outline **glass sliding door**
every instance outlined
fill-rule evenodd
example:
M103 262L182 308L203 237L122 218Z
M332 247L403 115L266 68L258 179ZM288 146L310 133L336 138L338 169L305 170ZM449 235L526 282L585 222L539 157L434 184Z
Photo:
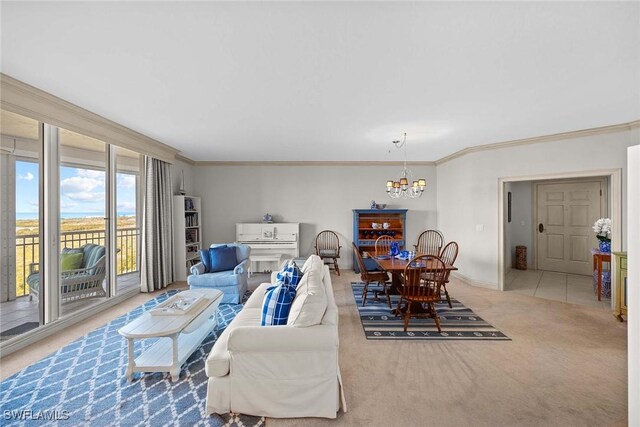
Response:
M141 157L138 153L119 147L115 147L116 171L115 187L116 191L116 244L117 250L116 255L116 293L120 294L131 290L140 288L140 245L141 239L140 186Z
M41 218L42 188L40 184L42 139L40 125L37 121L2 109L0 113L0 298L0 341L5 341L20 335L43 324L43 290L44 281L40 275L40 245L42 235Z
M108 279L109 263L107 209L107 146L104 142L64 129L59 129L59 176L60 258L60 282L57 287L61 316L66 316L89 306L106 300L111 294Z

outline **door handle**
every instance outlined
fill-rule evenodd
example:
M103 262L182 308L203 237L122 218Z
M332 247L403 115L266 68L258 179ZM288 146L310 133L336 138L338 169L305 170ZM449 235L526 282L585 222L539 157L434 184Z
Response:
M541 234L544 230L544 227L542 223L540 223L538 227L538 230Z

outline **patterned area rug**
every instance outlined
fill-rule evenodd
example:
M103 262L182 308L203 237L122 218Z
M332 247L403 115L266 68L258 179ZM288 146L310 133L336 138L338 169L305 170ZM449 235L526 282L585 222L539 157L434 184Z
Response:
M352 282L352 288L362 324L367 339L376 340L390 339L395 340L511 340L505 335L496 329L458 301L452 298L452 307L451 310L446 302L436 304L436 310L440 319L442 333L438 332L434 320L430 318L411 318L407 332L404 332L404 323L403 318L394 316L387 304L386 296L380 294L379 301L374 300L373 292L368 292L366 306L361 305L362 298L363 282ZM395 308L399 299L399 295L391 295L392 308ZM369 289L383 291L381 286L370 286Z
M66 346L49 356L17 373L0 383L0 396L2 404L2 425L25 425L98 426L244 426L264 426L264 418L236 414L210 415L205 414L206 387L207 379L204 369L204 362L218 336L241 309L242 304L221 304L218 313L218 326L204 341L202 346L184 363L178 382L172 383L166 373L137 373L132 382L128 384L125 377L127 362L127 341L117 333L118 329L178 291L169 291ZM137 340L135 350L136 357L146 348L153 344L154 340Z

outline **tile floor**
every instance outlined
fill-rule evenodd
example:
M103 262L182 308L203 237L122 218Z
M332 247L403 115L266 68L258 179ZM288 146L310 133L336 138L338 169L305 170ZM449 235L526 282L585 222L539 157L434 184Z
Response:
M37 297L30 301L28 296L23 296L14 300L0 303L0 330L5 331L27 322L39 322L38 305L39 303ZM90 298L63 304L61 308L61 316L67 315L73 312L106 300L103 298ZM138 286L140 282L139 273L131 273L118 276L118 291L126 291Z
M506 275L505 280L505 291L514 292L547 299L588 306L605 310L611 310L611 299L603 299L599 302L593 289L592 277L538 270L522 270L510 269Z

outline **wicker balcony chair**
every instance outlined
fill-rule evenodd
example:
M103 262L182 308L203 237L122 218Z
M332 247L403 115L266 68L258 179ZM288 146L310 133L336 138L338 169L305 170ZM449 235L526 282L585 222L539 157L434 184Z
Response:
M106 264L105 247L93 244L87 244L77 249L71 249L65 248L66 251L82 251L83 255L83 261L80 269L64 271L60 272L60 298L62 303L66 303L86 298L106 297L106 293L103 286L103 282L106 276ZM26 280L30 290L30 301L34 296L38 297L40 290L40 275L38 269L38 263L31 263L29 267L30 273Z

